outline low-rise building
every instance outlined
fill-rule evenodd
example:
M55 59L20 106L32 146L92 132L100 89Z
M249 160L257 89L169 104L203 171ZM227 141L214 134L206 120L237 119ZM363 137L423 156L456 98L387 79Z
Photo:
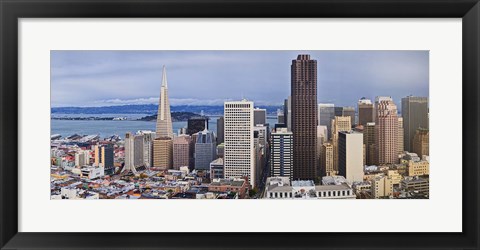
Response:
M429 197L429 180L430 179L426 178L412 177L414 178L407 178L402 181L400 185L402 189L403 189L408 192L419 194L425 196Z
M264 199L355 199L356 197L350 185L343 183L332 185L315 185L313 181L309 180L299 181L294 181L290 182L288 178L284 177L269 177L267 180L267 185Z
M393 182L391 177L385 176L381 176L374 178L371 183L371 187L372 197L376 199L382 198L391 197L393 193Z
M224 177L224 165L223 158L217 158L217 159L211 162L210 165L210 179L223 179Z
M239 198L242 199L247 195L249 190L249 186L250 186L247 180L242 178L233 178L229 179L213 179L211 183L209 184L208 189L209 192L233 192L237 193Z
M407 168L407 172L408 176L414 176L429 175L429 162L425 160L420 160L418 161L408 161Z
M85 167L81 168L81 177L84 178L90 179L90 180L98 178L104 176L104 168L103 166L97 167L91 166L87 166L89 167Z

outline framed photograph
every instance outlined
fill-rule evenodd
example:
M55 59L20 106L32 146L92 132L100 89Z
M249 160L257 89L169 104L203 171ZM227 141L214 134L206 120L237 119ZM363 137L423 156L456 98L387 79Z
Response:
M0 249L262 249L374 249L478 249L478 179L478 110L480 46L480 6L477 0L452 1L440 0L390 1L281 1L109 1L65 0L14 1L0 0L1 31L0 138Z

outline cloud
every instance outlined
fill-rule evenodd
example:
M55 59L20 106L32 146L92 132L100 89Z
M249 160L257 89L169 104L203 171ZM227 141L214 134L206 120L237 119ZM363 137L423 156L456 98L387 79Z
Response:
M428 96L429 72L429 51L266 51L53 51L51 55L51 106L89 106L137 104L157 104L160 91L162 66L166 64L169 87L169 97L172 105L221 105L226 100L239 100L244 97L255 102L255 105L281 105L283 101L290 93L290 64L299 52L311 54L311 58L318 60L318 100L322 102L334 100L337 106L355 106L358 99L364 96L372 99L378 95L392 96L396 101L407 95Z

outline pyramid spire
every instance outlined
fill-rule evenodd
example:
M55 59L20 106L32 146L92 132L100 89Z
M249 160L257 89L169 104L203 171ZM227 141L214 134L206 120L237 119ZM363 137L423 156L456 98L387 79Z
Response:
M162 87L168 88L167 84L167 80L166 69L165 65L163 65L162 80Z
M167 83L166 68L167 67L163 66L163 71L162 82L159 100L156 128L156 138L163 137L168 137L173 138L173 134L172 123L168 93Z

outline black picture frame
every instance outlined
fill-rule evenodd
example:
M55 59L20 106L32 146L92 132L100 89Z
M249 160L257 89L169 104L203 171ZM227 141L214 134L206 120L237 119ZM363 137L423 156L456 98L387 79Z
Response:
M478 109L479 105L480 33L480 5L477 0L296 0L145 0L141 1L129 0L110 1L102 0L38 0L0 0L1 30L0 107L0 249L187 249L364 249L479 249L479 203L478 168L479 140L478 136L479 124ZM462 195L463 225L463 233L259 233L55 233L18 233L18 200L17 196L18 178L17 168L18 148L18 18L105 18L139 18L162 17L188 18L193 17L213 17L272 18L276 17L297 18L350 18L354 17L385 18L462 18L463 64L462 99L462 147L463 191ZM407 219L397 223L408 223ZM321 212L314 216L322 216ZM440 217L438 223L442 223Z

